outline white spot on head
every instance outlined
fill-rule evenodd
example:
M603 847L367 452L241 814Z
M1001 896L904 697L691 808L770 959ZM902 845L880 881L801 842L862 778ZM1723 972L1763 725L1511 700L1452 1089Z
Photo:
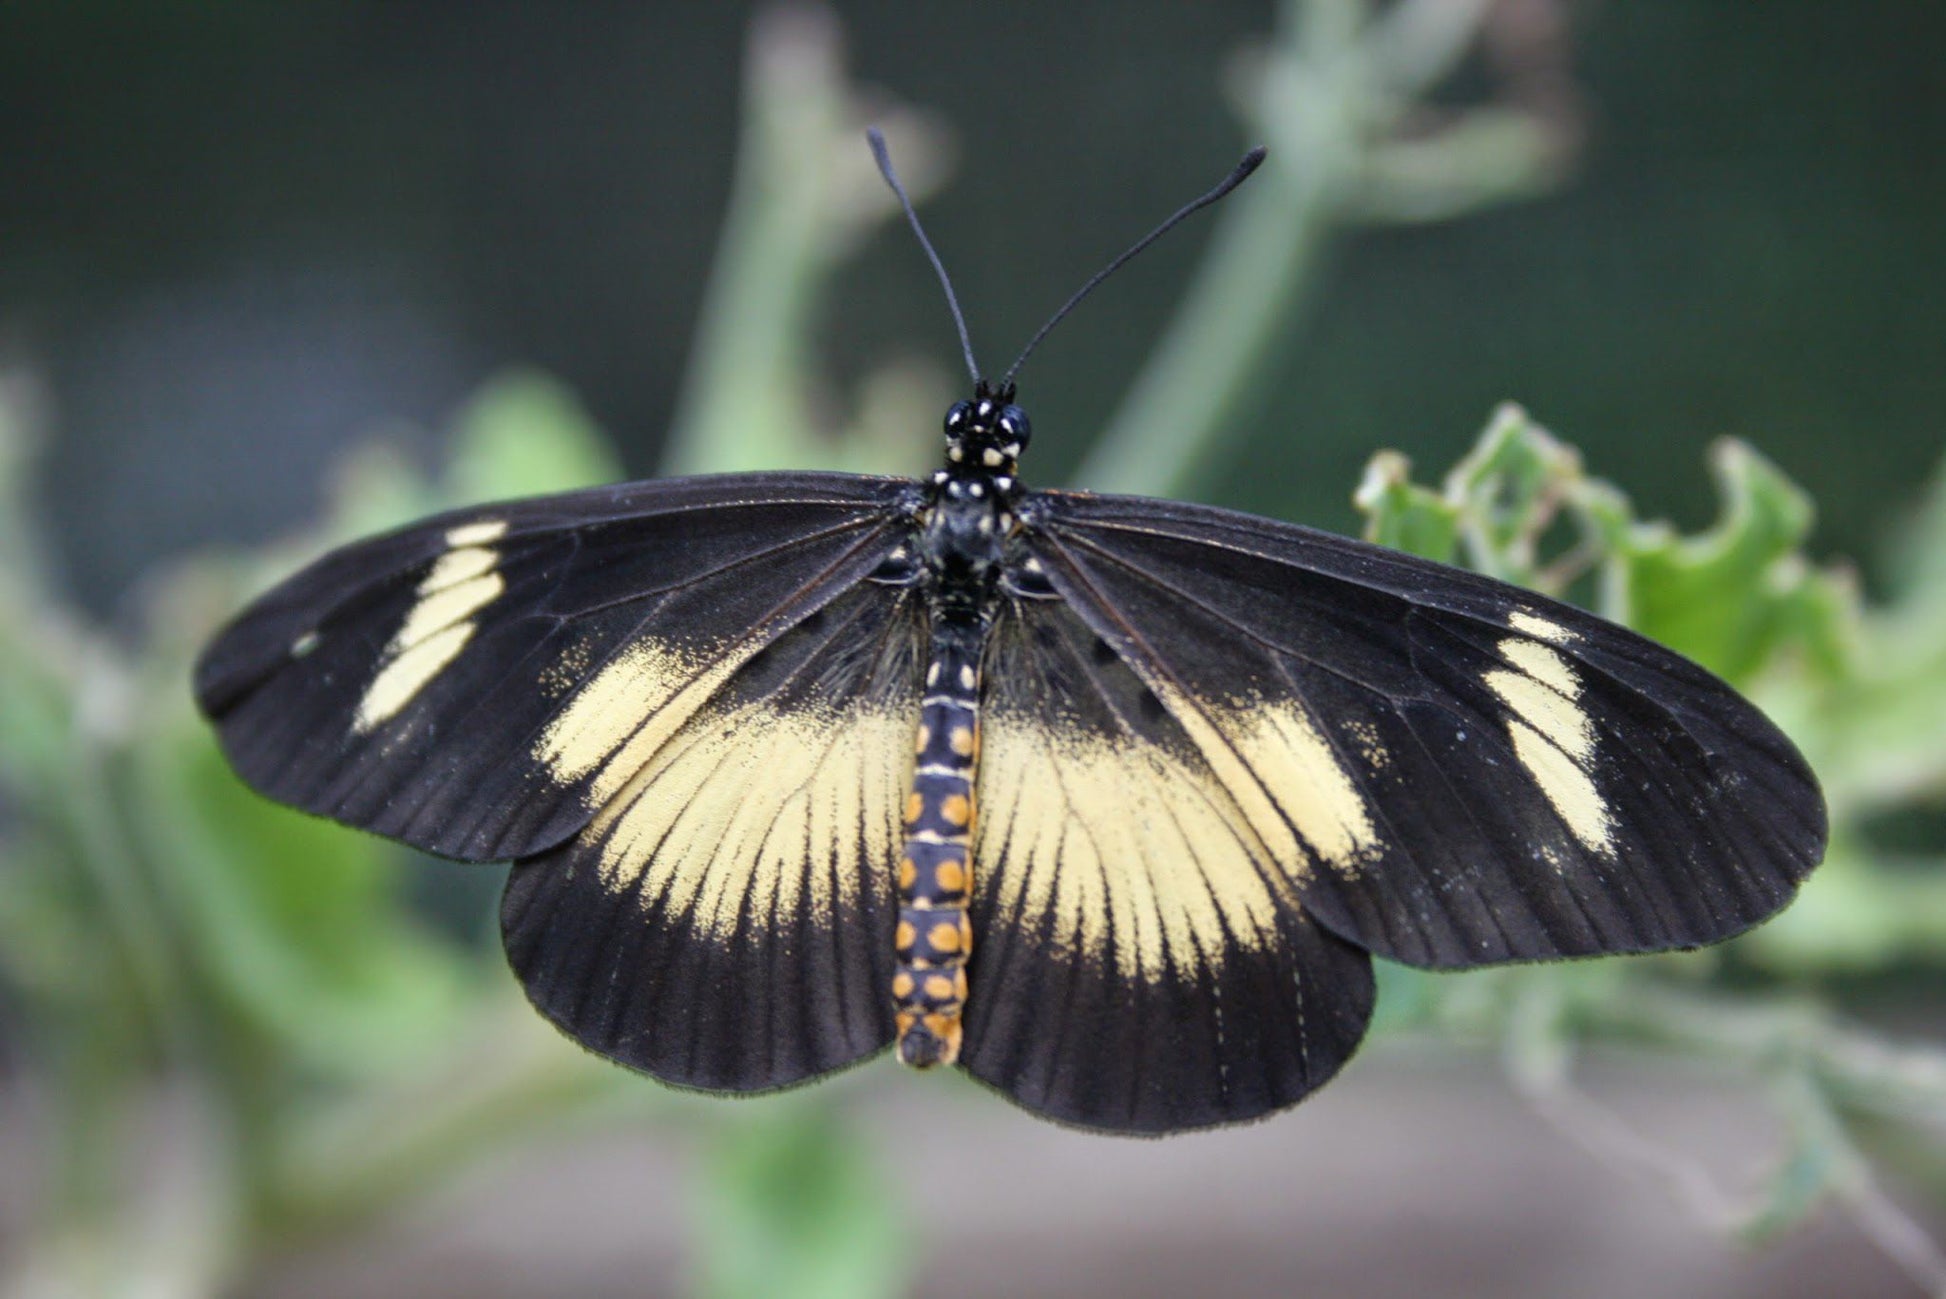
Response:
M957 463L963 459L963 450L959 444L955 443L948 446L947 451L947 456L950 461Z
M1009 458L1017 458L1022 450L1020 443L1016 441L1008 444L1004 447L1004 453Z
M998 467L1003 463L1005 458L999 449L987 448L983 453L982 459L984 464L989 467Z
M983 497L985 493L983 484L976 482L969 485L966 489L968 495L976 498Z
M1011 491L1014 485L1014 479L1009 476L1000 476L995 479L995 485L997 489L1003 492Z

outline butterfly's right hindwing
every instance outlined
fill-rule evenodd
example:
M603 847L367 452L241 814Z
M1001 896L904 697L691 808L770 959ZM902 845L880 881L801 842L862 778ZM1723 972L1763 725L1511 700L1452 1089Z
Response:
M445 855L485 861L535 854L575 834L657 745L771 640L868 576L904 536L903 481L823 474L759 474L638 483L461 511L334 552L261 598L221 633L196 667L196 693L234 767L258 790L281 801Z

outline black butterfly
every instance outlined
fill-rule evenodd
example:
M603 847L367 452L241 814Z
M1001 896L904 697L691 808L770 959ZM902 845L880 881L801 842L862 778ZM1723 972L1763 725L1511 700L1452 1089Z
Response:
M238 772L268 796L456 859L515 862L501 912L507 953L537 1008L588 1049L682 1087L744 1092L790 1086L897 1044L908 1064L955 1063L1040 1115L1090 1128L1155 1133L1247 1120L1297 1101L1337 1072L1364 1035L1374 996L1370 955L1430 968L1689 947L1734 935L1777 911L1821 856L1827 827L1816 781L1786 737L1727 685L1675 654L1589 614L1492 580L1331 534L1205 506L1022 487L1015 465L1031 434L1008 373L947 413L947 465L927 480L773 472L638 483L459 511L332 553L261 599L218 636L196 668L196 693ZM1162 228L1233 188L1259 155Z

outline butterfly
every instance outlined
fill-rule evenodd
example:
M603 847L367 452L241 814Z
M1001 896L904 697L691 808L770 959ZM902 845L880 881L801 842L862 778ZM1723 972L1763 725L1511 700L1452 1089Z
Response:
M1197 504L1026 487L1018 473L1032 425L1014 397L1016 364L945 415L945 465L925 480L806 472L754 473L641 482L460 510L332 552L256 601L216 636L195 668L195 694L236 771L268 797L453 859L513 862L500 917L508 960L538 1011L590 1050L679 1087L749 1093L798 1084L894 1047L905 1064L959 1067L1036 1114L1089 1129L1158 1134L1249 1120L1295 1103L1336 1074L1363 1038L1374 1005L1373 956L1429 969L1692 947L1732 936L1779 910L1823 854L1827 818L1815 777L1782 732L1729 686L1673 652L1579 609L1491 579L1325 532ZM1108 268L1242 181L1261 151ZM875 134L881 169L919 226Z

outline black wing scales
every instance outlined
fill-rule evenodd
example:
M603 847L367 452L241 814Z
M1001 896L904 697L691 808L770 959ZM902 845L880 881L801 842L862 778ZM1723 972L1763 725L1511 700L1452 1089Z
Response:
M1816 782L1793 746L1754 707L1705 671L1633 633L1527 591L1347 539L1202 506L1049 492L1036 498L1032 546L1054 587L1163 700L1296 882L1308 910L1338 935L1389 958L1433 967L1693 946L1736 934L1778 910L1822 855L1826 819Z
M1115 654L1059 600L1025 600L1005 606L990 639L984 676L974 862L972 981L961 1061L969 1072L1046 1117L1091 1128L1157 1133L1245 1120L1294 1103L1336 1073L1364 1034L1374 995L1369 957L1312 921L1293 886L1189 738Z
M195 692L238 772L270 797L449 856L490 861L539 852L577 832L655 740L697 709L736 667L786 628L862 580L900 541L901 480L818 474L758 474L640 483L461 511L334 552L260 599L217 638L196 667Z
M925 642L923 602L909 589L867 584L839 597L750 660L646 758L576 838L515 865L501 912L507 954L538 1010L593 1051L679 1086L750 1092L786 1086L858 1060L891 1042L894 900L889 878L900 840L900 806L909 784Z

